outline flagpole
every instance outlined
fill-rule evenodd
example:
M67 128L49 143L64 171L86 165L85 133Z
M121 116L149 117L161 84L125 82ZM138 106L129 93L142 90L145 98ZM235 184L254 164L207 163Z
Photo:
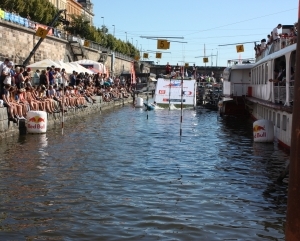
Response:
M300 210L299 206L300 200L300 167L299 163L300 149L300 137L299 133L300 125L300 114L299 110L300 102L300 63L300 39L299 34L297 38L296 57L296 61L294 91L294 97L291 139L290 163L289 172L287 207L286 223L285 234L285 241L296 241L300 240ZM300 0L299 0L298 11L298 27L300 24Z

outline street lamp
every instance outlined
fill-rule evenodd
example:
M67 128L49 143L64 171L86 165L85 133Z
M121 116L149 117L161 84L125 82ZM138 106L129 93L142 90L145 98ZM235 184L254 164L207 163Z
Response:
M103 19L103 27L104 25L104 17L100 17Z
M127 41L127 32L125 32L126 36L126 43Z
M113 36L115 36L115 25L111 25L114 27Z

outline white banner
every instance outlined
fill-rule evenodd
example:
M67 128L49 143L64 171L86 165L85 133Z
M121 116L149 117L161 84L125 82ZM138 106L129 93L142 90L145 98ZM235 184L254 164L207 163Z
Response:
M181 104L181 92L182 88L181 84L181 80L177 79L165 79L159 78L157 81L156 89L155 94L155 100L157 104ZM186 105L191 105L195 106L196 100L195 89L196 85L195 84L195 80L183 80L183 104ZM170 103L169 101L170 98Z

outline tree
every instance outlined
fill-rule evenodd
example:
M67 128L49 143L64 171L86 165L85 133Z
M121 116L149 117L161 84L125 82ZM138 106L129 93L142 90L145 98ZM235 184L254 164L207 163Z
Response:
M69 26L67 26L64 28L72 34L77 35L78 35L83 38L86 38L86 36L91 36L90 26L89 25L89 21L87 21L83 16L73 15L75 14L71 15L70 16L71 20Z

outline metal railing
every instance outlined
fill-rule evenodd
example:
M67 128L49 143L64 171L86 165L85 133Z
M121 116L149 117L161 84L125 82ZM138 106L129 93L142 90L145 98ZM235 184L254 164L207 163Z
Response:
M286 86L274 86L273 90L274 92L274 97L275 103L284 104L285 104L286 100L287 88ZM294 98L294 86L289 86L289 101L292 102Z

